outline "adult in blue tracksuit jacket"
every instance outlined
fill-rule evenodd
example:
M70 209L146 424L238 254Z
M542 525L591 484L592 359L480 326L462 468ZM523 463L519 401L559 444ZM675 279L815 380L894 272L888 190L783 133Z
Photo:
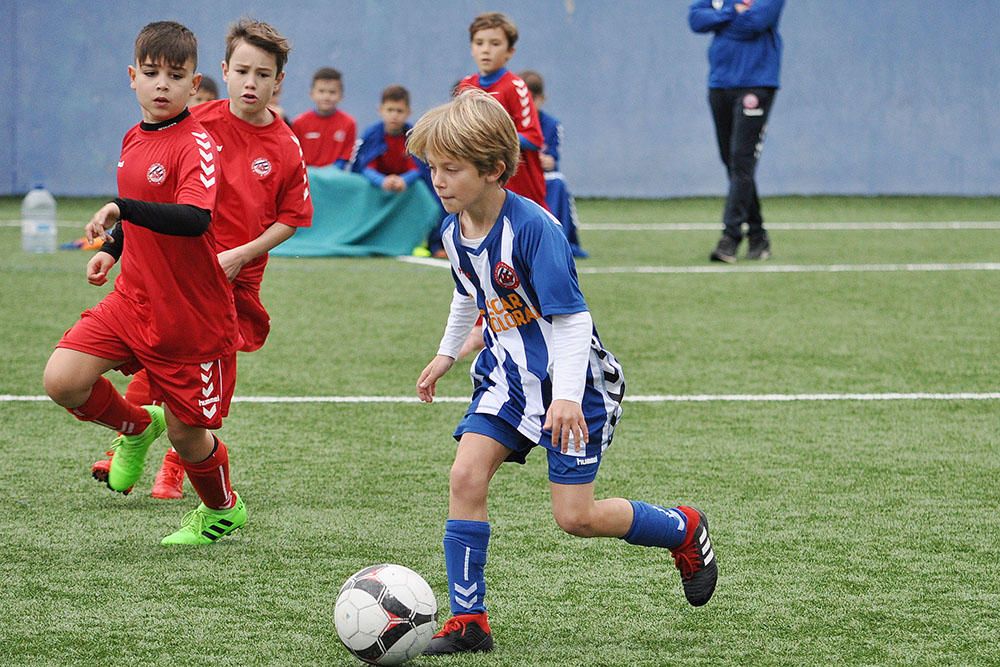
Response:
M777 28L785 0L695 0L689 7L689 26L697 33L713 32L713 36L709 49L709 99L721 158L728 171L729 188L723 215L723 234L710 256L713 261L735 262L737 250L743 237L743 224L747 225L748 248L746 259L767 260L771 255L771 243L764 226L755 180L755 169L759 158L769 113L779 86L782 42Z

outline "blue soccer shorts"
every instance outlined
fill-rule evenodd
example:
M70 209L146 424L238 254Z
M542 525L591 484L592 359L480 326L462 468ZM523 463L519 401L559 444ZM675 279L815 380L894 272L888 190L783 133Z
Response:
M524 464L528 454L534 447L543 447L547 452L549 481L560 484L584 484L593 482L596 477L603 453L602 434L598 431L591 433L583 456L564 454L544 435L542 444L533 442L502 418L494 415L471 413L465 416L457 427L453 435L458 441L464 433L475 433L492 438L511 451L506 461Z

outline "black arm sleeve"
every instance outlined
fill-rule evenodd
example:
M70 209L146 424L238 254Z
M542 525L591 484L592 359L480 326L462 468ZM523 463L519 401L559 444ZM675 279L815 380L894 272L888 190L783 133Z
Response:
M112 238L111 242L106 240L98 251L106 252L112 256L118 262L124 249L124 230L120 221L108 232Z
M211 221L211 211L191 205L148 202L139 200L118 198L113 200L120 210L122 219L126 219L132 223L165 235L194 237L204 234L207 230Z

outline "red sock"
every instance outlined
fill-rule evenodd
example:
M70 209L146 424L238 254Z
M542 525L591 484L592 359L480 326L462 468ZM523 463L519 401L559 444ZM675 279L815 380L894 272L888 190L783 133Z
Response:
M697 510L689 506L680 505L675 508L684 514L687 521L687 529L682 545L688 544L696 536L696 529L701 520Z
M193 463L180 459L191 483L204 504L210 508L219 510L230 509L235 505L236 499L230 484L230 477L228 453L226 446L220 439L214 438L216 445L212 454L205 460L197 463Z
M83 404L75 408L66 408L69 412L82 421L94 422L125 435L135 435L145 430L151 422L148 412L141 407L129 402L119 393L108 379L102 376L93 386L89 397Z
M130 403L141 406L153 404L154 402L150 395L151 389L149 382L147 370L142 369L134 374L126 390L125 397Z

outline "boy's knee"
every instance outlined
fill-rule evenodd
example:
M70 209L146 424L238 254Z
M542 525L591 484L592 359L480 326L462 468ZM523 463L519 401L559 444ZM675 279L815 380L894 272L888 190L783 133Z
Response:
M181 454L182 458L190 459L190 455L199 455L204 448L206 439L207 429L187 425L174 418L167 420L167 436L172 446Z
M479 496L484 493L488 480L480 471L470 466L465 465L455 462L451 469L449 482L450 482L451 494L459 496Z
M554 517L557 524L565 533L579 537L593 537L595 534L589 513L573 510L563 510L559 511L554 511Z
M61 406L69 408L76 407L86 400L86 394L79 400L85 388L76 386L71 375L50 364L45 369L43 376L43 384L45 392L53 401Z

